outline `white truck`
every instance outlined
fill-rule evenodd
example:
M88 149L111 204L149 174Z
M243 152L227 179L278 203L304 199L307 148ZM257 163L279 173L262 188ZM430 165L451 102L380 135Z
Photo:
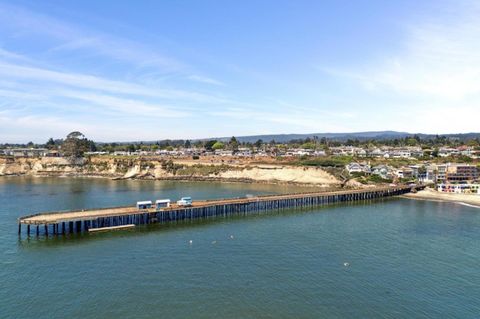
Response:
M177 205L182 206L191 206L192 204L192 198L190 197L182 197L181 199L177 201Z

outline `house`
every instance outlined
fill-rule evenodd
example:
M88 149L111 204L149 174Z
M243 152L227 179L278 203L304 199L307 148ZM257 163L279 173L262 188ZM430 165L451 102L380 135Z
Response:
M96 151L94 152L86 152L83 154L88 155L107 155L110 153L103 151Z
M8 156L19 157L43 157L47 155L49 151L48 149L44 148L15 148L11 149L4 149L4 155Z
M315 156L326 156L326 152L323 150L317 150L313 152L312 155Z
M130 155L130 152L122 151L117 151L113 152L113 155L116 156L126 156Z
M417 177L418 181L424 183L432 183L436 182L436 176L435 171L436 173L436 167L434 166L427 166L422 169L419 169Z
M251 149L247 148L239 148L236 154L237 156L246 157L252 156L252 152Z
M402 168L396 171L395 173L398 178L410 179L414 178L414 171L412 168L408 167L402 167Z
M346 164L346 169L350 174L355 173L370 173L370 166L368 165L353 162L347 165Z
M394 178L393 177L394 175L393 170L392 168L386 165L379 165L374 167L373 166L371 174L373 175L377 175L384 179Z
M233 156L233 151L229 150L215 150L214 154L218 156Z
M443 157L456 156L460 155L460 153L457 149L453 148L440 148L438 154L439 157Z
M361 149L357 149L355 154L356 154L357 157L367 157L367 153L368 154L366 150L359 148Z
M460 155L469 157L473 157L475 152L474 153L474 149L472 147L464 146L460 146L462 147L458 147L457 150L460 154Z
M369 152L368 155L372 157L375 157L380 158L384 156L385 154L385 152L377 148L375 149L374 150Z
M391 155L391 157L396 158L410 158L411 156L411 152L408 150L404 149L400 149L398 150L394 150Z

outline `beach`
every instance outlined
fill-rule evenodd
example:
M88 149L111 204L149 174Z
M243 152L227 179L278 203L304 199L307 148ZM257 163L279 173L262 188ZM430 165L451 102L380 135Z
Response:
M413 199L428 200L438 201L453 202L461 203L478 207L480 207L480 195L474 194L466 194L442 193L434 190L430 188L426 188L425 190L420 191L416 193L410 193L402 196L404 197Z

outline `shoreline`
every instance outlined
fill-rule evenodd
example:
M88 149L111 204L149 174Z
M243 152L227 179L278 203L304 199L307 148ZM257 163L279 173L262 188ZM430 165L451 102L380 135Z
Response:
M159 177L155 178L150 176L146 177L128 177L128 178L117 176L94 175L82 174L6 174L0 175L0 179L3 177L21 177L44 178L86 178L105 179L115 181L122 181L126 180L139 181L165 181L188 182L213 182L229 184L252 184L265 185L288 186L293 186L317 189L322 190L338 190L363 189L361 188L354 188L348 187L342 188L329 185L296 182L290 181L268 180L259 180L244 178L233 178L211 177L190 176L164 177ZM363 188L367 189L370 187L365 187Z
M415 193L411 193L403 195L400 197L411 199L420 200L424 200L440 202L444 202L455 203L467 206L476 208L480 208L480 195L472 194L463 194L441 193L431 189L426 189Z

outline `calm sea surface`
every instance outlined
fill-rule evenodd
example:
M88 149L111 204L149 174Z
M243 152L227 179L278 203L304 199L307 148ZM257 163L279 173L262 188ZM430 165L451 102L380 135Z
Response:
M195 198L220 198L258 194L300 191L290 187L259 185L138 181L115 181L94 179L29 178L0 178L0 318L480 318L480 209L453 204L397 199L325 207L308 210L293 210L226 219L221 218L179 224L144 226L131 231L42 239L18 237L16 218L22 215L39 211L122 205L132 204L136 201L163 198L177 199L186 194Z

